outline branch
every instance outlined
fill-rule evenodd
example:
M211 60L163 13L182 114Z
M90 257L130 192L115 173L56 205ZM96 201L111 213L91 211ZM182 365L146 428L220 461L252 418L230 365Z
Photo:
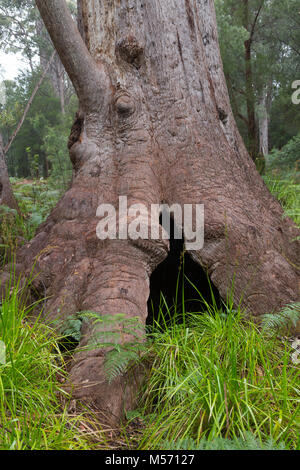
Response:
M242 89L240 89L236 88L233 84L232 86L232 90L235 91L243 96L247 95L246 94L244 90Z
M243 115L239 112L235 96L233 92L233 90L236 90L234 86L231 81L230 77L228 75L225 77L227 82L230 93L233 111L235 115L241 119L246 125L248 128L249 123L248 119ZM242 93L242 90L239 91ZM242 94L245 96L245 93Z
M47 64L37 84L34 89L30 98L25 108L22 116L21 119L18 124L17 127L12 135L9 140L8 143L4 149L4 155L5 153L6 155L10 148L18 133L22 126L30 108L35 96L43 82L49 69L51 64L53 61L56 54L56 51L54 51Z
M245 126L249 126L249 122L247 118L239 112L237 112L237 116L247 125Z
M253 23L252 26L250 34L250 43L252 42L253 36L254 34L257 21L264 4L264 0L262 0L260 5L259 7Z
M98 67L87 48L81 36L68 8L65 0L35 0L43 20L55 47L66 70L73 84L81 104L91 105L92 103L97 104L95 101L103 89L104 82L107 82L107 76L102 68Z

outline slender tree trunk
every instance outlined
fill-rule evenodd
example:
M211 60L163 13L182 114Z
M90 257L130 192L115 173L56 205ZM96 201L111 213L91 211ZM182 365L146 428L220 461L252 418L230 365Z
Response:
M264 88L261 93L259 104L259 153L264 156L268 155L269 151L269 114L271 102L272 79Z
M247 114L248 132L248 142L249 152L251 157L255 162L257 154L257 131L255 111L255 99L253 82L252 61L252 45L253 35L254 29L250 23L249 0L243 0L244 6L244 25L245 29L249 32L250 36L244 43L245 51L245 77L246 99Z
M269 152L269 141L268 136L269 124L269 120L267 108L266 103L266 95L264 94L261 98L259 104L259 153L260 153L264 156L266 156Z
M255 99L253 85L253 79L251 57L251 44L248 39L245 43L245 71L246 93L247 116L248 126L248 141L249 151L251 158L255 161L257 154L257 131L255 111Z
M65 73L64 68L61 62L57 69L58 73L58 78L57 76L58 82L58 92L60 101L61 111L62 114L65 115L65 94L64 77Z
M16 210L19 214L20 212L16 199L15 199L11 185L7 168L3 146L2 136L0 133L0 206L3 205L7 206L12 209Z
M259 102L259 106L258 111L259 115L258 119L259 139L259 149L258 154L256 160L256 165L258 170L260 174L264 174L265 170L265 157L269 152L269 117L267 108L266 103L266 97L262 97Z
M240 303L255 317L298 299L298 277L299 243L295 239L299 233L290 219L284 218L281 206L271 195L259 175L239 135L231 110L220 56L213 0L140 0L80 0L82 39L63 0L35 0L56 48L79 97L80 107L69 142L70 154L75 174L71 187L39 230L36 236L18 255L24 271L29 272L35 258L37 272L36 289L47 290L47 311L50 318L65 317L76 312L90 310L105 315L125 314L129 318L137 317L143 325L146 320L151 272L168 256L169 244L166 240L122 239L100 241L96 236L97 209L100 204L109 203L118 208L119 196L127 196L129 205L142 202L148 209L153 204L205 204L205 241L203 249L189 252L194 262L206 270L224 300L233 288L233 299L236 306ZM127 375L118 378L111 384L107 381L103 365L108 349L102 348L78 354L71 369L70 379L75 386L74 396L89 401L112 417L119 418L124 406L128 407L136 393L134 381L126 382ZM94 331L92 325L84 327L81 346L88 344ZM122 341L130 340L130 334L125 334ZM181 224L175 215L175 223Z

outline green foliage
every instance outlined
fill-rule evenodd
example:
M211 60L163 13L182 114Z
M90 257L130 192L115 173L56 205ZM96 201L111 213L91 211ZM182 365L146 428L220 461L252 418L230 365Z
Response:
M0 228L0 264L10 261L17 248L33 238L38 227L46 218L57 203L61 195L61 191L52 186L53 180L20 180L13 177L11 180L15 196L20 208L22 215L18 215L16 211L4 206L0 207L0 217L1 221Z
M164 299L159 320L151 331L152 346L143 341L144 328L136 318L128 319L123 315L112 316L83 311L68 318L62 327L59 338L49 327L32 318L32 307L27 308L21 303L21 287L16 285L2 301L0 308L0 336L1 358L6 347L7 362L0 361L0 446L6 449L90 449L91 443L81 437L82 416L69 417L64 401L69 399L56 378L65 380L64 359L59 351L59 343L67 338L80 342L83 321L94 323L95 334L87 348L102 348L106 349L105 370L110 383L138 362L146 360L152 363L144 398L144 414L147 425L141 444L141 448L188 449L242 449L299 448L299 409L300 405L299 370L292 362L290 347L277 338L299 319L299 304L289 305L279 313L265 315L261 330L247 320L240 311L234 311L229 301L222 312L213 301L211 306L202 301L203 315L188 314L184 310L184 295L182 299L182 313L178 304L169 308ZM7 260L19 244L32 238L38 225L43 222L68 186L72 172L66 143L78 103L74 96L66 100L66 114L62 116L60 99L55 95L50 80L45 80L8 155L8 164L16 196L24 218L5 207L1 207L0 248L1 261ZM289 215L300 225L299 201L300 197L299 172L300 140L298 107L291 104L291 82L300 77L299 30L298 0L271 0L265 3L254 37L252 58L253 88L257 118L260 112L259 99L266 85L270 84L270 143L281 150L273 150L267 159L269 176L264 179ZM243 23L242 3L235 0L216 0L222 57L233 110L243 137L247 144L246 101L244 43L250 36ZM36 14L33 0L0 0L0 47L13 51L19 48L30 61L41 46L48 52L53 47L36 35ZM29 72L23 73L14 81L5 81L5 99L0 102L0 129L6 141L15 129L41 72L40 67L34 68ZM250 21L255 17L260 0L254 0L250 3ZM178 314L183 322L176 325ZM34 179L30 181L17 179L21 177ZM72 12L77 12L73 1Z
M276 170L282 173L287 172L293 172L295 177L298 177L300 180L300 133L294 137L280 150L274 149L268 157L267 160L268 168L272 171Z
M5 345L6 353L6 360L0 362L0 450L64 450L89 449L93 447L92 437L97 436L99 445L105 446L105 439L102 434L101 430L92 432L90 425L90 418L85 411L74 415L69 414L68 409L70 398L60 385L66 378L66 372L63 366L63 358L60 354L58 344L61 338L56 335L52 329L41 322L39 317L33 317L32 312L33 308L38 308L37 304L30 307L25 307L21 300L23 290L20 285L12 280L7 295L2 300L0 308L0 341ZM82 427L87 430L82 433Z
M22 245L25 241L25 237L30 238L29 228L23 217L14 210L6 206L0 206L0 266L5 263L9 262L13 256L13 254L16 250L18 246Z
M271 174L264 177L264 179L268 187L271 192L279 201L281 203L284 210L285 216L288 216L292 218L299 227L300 225L300 212L299 208L300 192L300 184L295 183L293 179L293 175L291 175L290 179L286 179L287 176L281 179L277 176Z
M267 314L262 317L262 324L263 332L268 335L277 334L288 334L291 328L295 327L300 320L300 302L296 303L293 303L285 307L279 312L271 314Z
M143 339L144 332L144 328L140 321L139 317L127 318L125 314L109 315L101 315L94 312L81 312L80 316L84 319L91 321L94 327L94 333L87 349L103 348L107 349L104 366L107 378L110 383L120 375L126 373L130 367L141 361L147 350L147 346Z
M68 150L66 145L67 137L69 134L71 126L71 119L65 119L63 127L60 125L53 127L47 127L42 148L44 150L51 167L50 174L50 180L55 182L56 187L63 191L67 190L67 189L72 177L72 167L69 156Z
M145 352L145 347L140 343L138 344L130 344L119 346L120 347L115 346L112 350L107 353L105 360L104 369L109 383L112 383L115 379L121 375L126 373L130 368L138 363L141 359L141 354Z
M268 162L275 168L278 160L281 171L285 169L284 153L280 152L292 139L298 135L300 126L300 120L299 105L292 104L291 98L292 92L291 83L300 77L300 64L296 68L294 61L289 64L290 72L291 73L283 72L283 76L286 82L279 87L274 94L270 111L270 124L269 128L270 146L273 150L268 158ZM297 162L299 158L299 144L294 143L296 152L293 154L289 152L287 164L287 168L291 170Z
M8 168L11 176L26 177L31 176L30 167L27 148L32 156L38 155L38 174L34 176L46 176L46 157L45 152L41 150L42 145L47 126L56 126L60 118L60 107L59 100L53 96L53 92L50 83L46 80L41 87L32 104L26 119L17 136L8 154ZM16 125L19 121L39 77L40 73L39 68L32 74L28 73L19 77L17 82L5 82L6 86L6 103L4 108L0 109L0 123L2 134L6 142L10 136L14 132ZM4 121L3 114L8 110L12 117L9 122Z
M64 322L60 329L61 330L61 334L65 337L74 339L75 341L79 343L81 339L81 331L83 319L77 315L70 315Z
M27 224L30 226L32 235L33 235L36 229L46 218L57 202L60 196L60 192L58 189L54 189L51 185L51 181L42 180L19 180L13 179L12 182L15 196L17 200L22 213L27 217Z
M40 88L31 106L27 116L19 132L8 153L8 169L11 176L38 178L42 176L46 178L51 177L60 191L64 192L67 188L72 176L72 169L67 146L68 138L78 104L77 98L73 94L66 100L65 115L62 114L60 100L55 94L49 79L46 79ZM38 67L33 73L27 73L19 76L16 81L6 81L6 100L5 105L0 106L0 129L6 142L14 131L20 119L33 90L40 76L41 71Z
M38 42L36 34L36 26L35 22L36 18L36 12L33 0L1 0L0 5L0 47L7 52L17 52L22 51L23 55L30 61L37 51L38 46Z
M30 170L30 174L32 178L37 178L39 175L39 155L37 154L32 155L32 152L30 147L27 147L26 150Z
M241 311L234 311L229 305L225 313L216 309L196 315L186 313L185 324L179 325L175 322L165 331L152 332L152 336L154 340L151 352L152 366L145 389L144 401L144 413L147 424L141 444L141 448L152 449L162 449L166 441L178 442L183 439L192 439L196 445L201 444L203 438L210 442L217 438L236 439L244 439L249 431L261 445L272 439L273 444L283 442L287 448L299 448L300 372L291 359L291 347L275 336L267 335L245 317Z
M162 444L162 449L167 450L219 450L217 451L226 450L286 450L284 442L278 444L272 439L268 439L266 442L262 443L258 440L250 433L245 433L245 437L232 439L232 440L220 437L210 441L205 438L201 439L197 444L193 439L189 438L171 442L166 442Z
M251 67L253 78L251 88L254 94L256 119L257 123L260 112L260 104L262 96L266 96L267 111L270 117L270 147L282 148L299 130L300 121L298 107L292 104L291 100L292 90L291 85L293 81L299 79L300 73L299 35L300 25L298 10L298 0L270 0L262 2L258 0L252 0L248 2L248 15L245 15L245 2L236 2L236 0L215 0L222 59L233 111L240 131L246 144L249 144L248 139L246 98L249 93L246 86L245 67L245 54L244 43L250 36L250 32L254 26L251 47ZM258 10L261 4L263 9Z

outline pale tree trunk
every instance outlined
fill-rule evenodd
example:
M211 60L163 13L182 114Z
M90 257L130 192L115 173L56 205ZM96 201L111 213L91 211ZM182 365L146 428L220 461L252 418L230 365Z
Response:
M65 71L61 61L57 67L58 73L57 77L58 81L58 93L60 101L61 111L61 112L64 116L65 112L65 87L64 83ZM59 57L58 58L60 61Z
M252 58L252 46L256 23L258 16L256 16L253 25L250 21L250 4L249 0L243 0L243 17L244 15L243 24L244 28L249 32L249 38L244 42L245 54L245 79L246 99L248 131L248 143L250 156L255 162L257 155L257 134L255 110L255 99L253 81Z
M266 105L266 97L267 96L263 95L259 102L259 153L265 156L269 153L269 143L268 136L269 122L268 113Z
M263 90L260 97L259 104L259 153L264 156L268 155L269 151L269 113L271 101L271 91L272 83L270 83L268 87L267 85Z
M122 313L129 318L138 317L142 323L146 322L151 272L168 256L169 244L164 240L98 240L96 233L98 205L109 202L118 208L118 196L128 196L128 204L143 203L149 208L153 204L205 204L205 248L189 253L194 262L206 270L224 300L232 289L235 306L240 303L255 317L298 299L299 278L296 265L299 259L299 242L294 240L299 233L290 219L284 218L281 206L271 195L259 175L239 135L231 110L219 51L215 12L213 0L100 0L81 0L80 5L82 39L63 0L35 0L55 46L79 97L80 107L70 140L70 154L75 173L72 185L32 241L18 255L24 272L29 272L35 259L42 293L47 292L47 310L51 319L86 310L112 315ZM103 367L106 349L78 354L71 369L70 379L75 385L74 396L91 402L112 417L119 418L124 405L129 407L136 390L133 381L126 389L126 377L122 376L111 384L107 380ZM92 331L87 326L81 345L89 341Z

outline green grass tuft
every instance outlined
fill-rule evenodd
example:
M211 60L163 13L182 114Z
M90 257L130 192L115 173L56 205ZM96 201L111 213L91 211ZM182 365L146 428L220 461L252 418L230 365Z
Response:
M0 340L2 346L0 360L0 450L65 450L89 449L95 446L95 436L98 446L106 447L105 440L100 429L96 431L87 412L72 414L68 412L70 397L62 388L62 384L66 379L66 375L63 358L59 351L58 342L62 339L57 337L52 329L41 322L39 318L32 320L32 307L25 307L21 301L21 288L17 284L6 297L2 299L0 307Z
M285 446L292 449L299 448L300 369L291 362L291 347L275 336L266 335L254 324L246 319L241 312L228 309L226 313L216 310L199 315L185 313L185 324L177 325L176 321L165 331L151 332L154 339L151 352L152 366L147 382L144 395L145 404L143 413L147 424L141 444L141 448L152 449L161 449L166 441L178 442L184 439L192 439L198 446L204 437L209 442L218 438L235 439L245 439L248 432L261 444L271 439L274 444L284 442Z

